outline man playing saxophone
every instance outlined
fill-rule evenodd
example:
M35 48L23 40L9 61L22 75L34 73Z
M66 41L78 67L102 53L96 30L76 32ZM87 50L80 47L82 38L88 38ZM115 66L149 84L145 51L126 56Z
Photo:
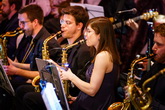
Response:
M39 74L36 64L35 58L42 58L42 50L43 42L46 38L50 36L49 32L43 27L43 22L44 18L42 9L37 5L28 5L20 10L18 15L19 23L20 28L23 30L25 35L27 36L31 36L32 38L29 45L25 51L25 52L22 59L23 60L22 63L20 63L13 61L10 59L8 59L10 65L8 66L6 66L6 73L11 76L15 75L18 76L24 77L28 79L32 79ZM48 43L49 48L47 49L49 50L53 48L60 47L55 39L51 39ZM56 62L59 57L59 55L60 55L58 51L54 50L49 53L51 58L55 60ZM14 82L11 82L15 89L20 85L25 84L29 84L25 82L19 82L19 80L15 80ZM30 62L28 63L24 63L24 61L26 61L27 58L30 58ZM19 45L18 48L21 46L23 45ZM25 49L24 47L23 49Z
M155 53L154 60L154 64L152 65L150 70L144 75L139 83L139 87L144 88L144 86L143 84L146 80L150 78L156 74L161 70L165 68L165 23L162 23L162 20L158 20L160 21L155 21L154 30L154 44L152 48L154 55ZM163 76L159 75L154 79L147 83L145 88L150 88L149 95L150 93L152 97L153 98L148 100L152 100L151 105L148 106L150 106L152 110L164 110L165 108L165 94L164 96L165 88L165 76ZM129 91L126 91L126 96L128 95L127 92ZM143 91L139 94L143 94L144 91ZM139 106L140 108L140 105Z
M154 57L155 62L153 66L151 68L149 72L145 74L145 75L142 79L140 83L142 84L143 82L157 73L164 68L165 68L165 23L159 25L154 28L154 44L152 48L153 52L157 55ZM159 76L159 77L152 81L146 86L151 88L150 92L153 99L151 106L153 110L164 110L165 108L165 94L164 96L165 88L165 76Z
M9 61L10 65L8 66L7 67L6 71L8 75L16 75L24 77L29 79L33 79L36 75L38 75L37 67L36 65L35 58L42 58L42 47L44 39L45 39L51 35L47 32L47 31L43 26L43 12L41 8L37 5L29 5L20 10L18 15L19 23L20 28L23 30L26 36L32 37L32 38L29 45L28 45L27 49L25 48L23 49L26 49L24 54L21 62L20 63L16 62L13 62L13 61L9 59ZM49 45L49 49L57 47L60 47L55 39L53 39L47 44ZM51 51L50 56L51 57L53 58L51 59L58 59L58 56L57 51L53 51L53 54ZM25 63L24 63L28 57L30 60L29 64ZM36 11L31 11L34 9ZM19 45L19 47L23 45Z

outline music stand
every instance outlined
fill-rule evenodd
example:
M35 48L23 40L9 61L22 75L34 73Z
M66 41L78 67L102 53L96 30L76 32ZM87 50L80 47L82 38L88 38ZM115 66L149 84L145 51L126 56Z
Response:
M64 110L69 110L69 106L67 101L66 94L65 96L63 85L61 80L57 69L55 65L46 60L41 59L37 58L36 57L36 61L40 76L42 81L51 82L49 83L53 84L54 89L55 88L54 92L58 99L63 109ZM53 97L53 95L51 97L47 97L45 100L45 102L49 101L49 103L52 103L52 100L54 100L56 97ZM43 99L45 97L45 93L41 92L41 94L43 95ZM47 103L44 104L47 105L51 108L54 108L50 106L51 105ZM56 105L57 100L55 101L53 106ZM47 85L51 86L50 84ZM51 98L55 98L53 99Z
M11 84L5 71L4 70L3 66L2 65L2 61L0 61L0 87L7 91L9 94L15 96L15 92Z
M96 17L103 17L104 15L104 10L102 6L100 6L88 4L74 3L70 3L71 6L81 6L86 9L87 13L88 11L89 19Z

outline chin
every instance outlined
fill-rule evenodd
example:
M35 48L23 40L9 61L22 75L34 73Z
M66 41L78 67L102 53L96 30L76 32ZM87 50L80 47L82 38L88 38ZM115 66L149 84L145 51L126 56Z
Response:
M91 46L87 41L86 44L87 46Z

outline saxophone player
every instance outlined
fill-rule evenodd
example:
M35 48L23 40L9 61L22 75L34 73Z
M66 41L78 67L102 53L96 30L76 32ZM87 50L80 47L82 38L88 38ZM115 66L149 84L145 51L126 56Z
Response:
M139 83L139 87L143 88L143 85L146 80L150 78L156 74L161 70L165 68L165 32L165 16L163 15L159 15L155 18L154 19L154 44L152 48L153 52L156 56L154 56L154 64L152 65L150 70L144 75ZM152 110L164 110L165 108L165 94L164 96L165 88L165 76L161 76L161 75L152 80L145 86L150 88L149 95L150 93L152 97L152 101L150 106Z
M142 79L140 83L142 84L143 82L157 73L164 68L165 68L165 32L164 34L165 30L165 23L161 24L160 24L156 26L155 25L154 32L155 32L154 35L154 44L152 48L153 51L156 56L154 58L155 61L153 66L151 67L150 71L146 73L144 77ZM153 110L164 110L165 108L165 94L164 96L165 88L165 76L159 76L159 77L152 81L146 86L151 88L150 92L153 99L152 102L151 106Z
M20 10L18 15L19 23L20 28L23 30L25 35L27 36L31 36L32 38L28 47L24 54L21 62L12 61L11 59L8 59L10 65L8 66L6 66L6 73L11 76L20 76L28 79L32 79L39 74L36 64L35 58L42 58L42 50L43 42L46 38L50 36L50 34L43 26L43 21L44 19L43 12L40 6L36 5L28 5ZM53 48L60 47L60 46L55 39L53 39L48 42L48 46L49 46L48 50ZM49 53L50 54L50 58L54 59L54 61L57 61L60 55L59 51L54 50ZM32 86L28 84L30 83L22 82L19 80L14 80L16 81L11 82L14 87L15 91L17 87L21 85L26 84L30 86ZM25 63L25 61L29 58L30 58L30 62L29 63ZM19 45L18 48L22 46L24 47L23 49L27 48L22 45Z

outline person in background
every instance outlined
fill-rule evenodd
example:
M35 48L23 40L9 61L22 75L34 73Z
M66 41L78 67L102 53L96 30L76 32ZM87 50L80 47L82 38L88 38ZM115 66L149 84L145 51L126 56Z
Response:
M60 23L61 9L66 7L69 6L70 6L70 2L68 1L64 1L58 4L52 4L54 5L50 7L52 7L52 10L49 16L51 16L49 18L44 21L44 25L47 30L52 34L52 33L56 33L61 30L60 25L61 27Z
M61 70L60 76L62 80L69 80L76 86L81 90L77 98L74 102L71 108L73 110L106 110L110 104L114 102L115 100L115 89L117 82L119 70L120 59L119 55L115 41L114 31L111 23L108 18L102 17L97 17L99 18L94 18L89 20L86 25L85 34L86 44L92 48L92 50L91 51L94 57L89 67L86 72L86 81L81 80L80 78L75 75L74 71L69 70L65 71L66 70Z
M0 28L0 34L5 34L7 32L16 30L19 27L18 22L18 12L22 6L22 0L2 0L2 7L1 5L2 15L5 19L6 17L6 19L2 21L1 26L2 27L4 28ZM17 36L13 36L15 37L7 37L7 56L13 60L14 58L14 53L16 49L16 42Z
M50 0L41 0L43 1L39 0L22 0L22 5L23 7L30 4L35 4L39 5L42 9L44 14L44 17L48 16L50 14L51 10L51 4Z

